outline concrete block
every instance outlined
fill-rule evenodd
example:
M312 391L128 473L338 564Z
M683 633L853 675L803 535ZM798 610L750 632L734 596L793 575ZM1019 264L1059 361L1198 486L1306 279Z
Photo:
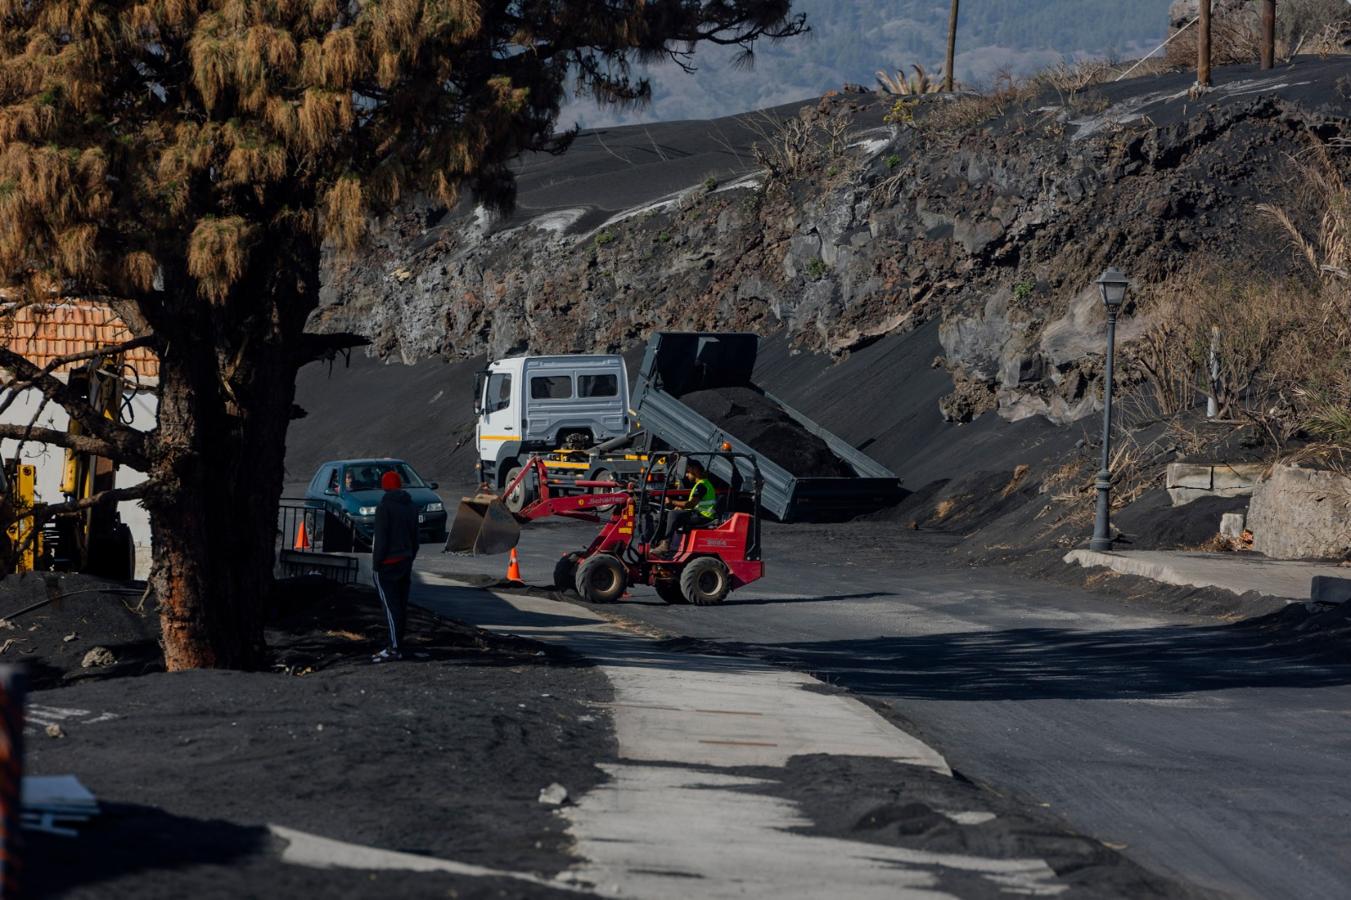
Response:
M1240 463L1238 464L1217 464L1212 467L1212 491L1221 496L1239 496L1251 494L1267 467L1261 463Z
M1178 463L1172 463L1167 466L1166 473L1166 487L1170 489L1177 488L1188 488L1201 491L1208 491L1212 489L1213 466L1208 464Z
M1219 533L1222 537L1234 539L1241 539L1245 526L1246 516L1242 513L1224 513L1221 517Z
M1269 478L1256 488L1248 513L1248 527L1254 534L1254 550L1274 559L1344 559L1351 555L1351 478L1334 472L1290 466L1276 466Z
M1250 495L1265 471L1265 465L1260 463L1171 463L1166 468L1166 486L1174 506L1181 506L1206 496L1230 497Z
M1351 600L1351 578L1343 578L1319 575L1312 578L1310 597L1313 602L1327 604L1343 604Z

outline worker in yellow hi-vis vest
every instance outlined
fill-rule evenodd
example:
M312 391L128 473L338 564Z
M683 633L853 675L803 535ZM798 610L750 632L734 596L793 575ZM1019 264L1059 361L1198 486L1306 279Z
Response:
M661 554L670 552L670 544L678 533L706 526L712 523L716 517L716 491L702 464L696 460L690 459L686 461L685 480L692 485L688 497L683 500L672 500L656 544L652 549L652 553Z

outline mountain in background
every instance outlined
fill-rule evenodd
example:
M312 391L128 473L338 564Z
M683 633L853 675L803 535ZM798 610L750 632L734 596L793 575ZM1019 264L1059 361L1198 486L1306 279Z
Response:
M709 47L695 54L696 73L687 74L674 64L638 68L653 77L653 103L637 111L600 106L585 98L564 108L559 125L590 127L716 117L816 97L847 82L873 85L877 69L895 70L919 62L935 77L943 69L949 4L944 0L878 0L874 2L840 2L836 0L798 0L793 9L806 14L812 32L801 37L757 47L753 69L734 67L735 48ZM1124 4L1116 0L964 0L961 7L956 70L958 80L973 85L987 84L1004 70L1020 76L1068 58L1097 57L1129 58L1152 50L1167 35L1169 0L1137 0Z

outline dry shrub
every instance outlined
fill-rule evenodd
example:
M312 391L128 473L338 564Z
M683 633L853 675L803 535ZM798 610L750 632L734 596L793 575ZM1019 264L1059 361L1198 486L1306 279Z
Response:
M1351 192L1329 151L1321 144L1314 144L1307 161L1294 160L1294 166L1303 186L1299 197L1306 209L1293 212L1272 204L1258 204L1257 209L1269 217L1285 232L1297 257L1307 263L1313 275L1324 281L1351 279ZM1312 223L1312 227L1304 228L1299 224L1300 212Z
M1145 288L1140 307L1155 322L1142 340L1126 350L1126 355L1149 389L1161 415L1174 415L1193 406L1198 397L1214 396L1222 416L1231 418L1264 393L1263 377L1291 332L1307 326L1303 291L1299 285L1238 271L1231 266L1204 260L1159 284ZM1216 367L1212 373L1212 352Z
M1351 7L1343 0L1282 0L1277 4L1276 57L1286 59L1298 53L1337 53L1346 51L1347 40L1351 35ZM1260 4L1230 1L1216 3L1212 17L1211 52L1213 65L1253 62L1260 59L1262 40ZM1167 46L1167 60L1175 66L1192 67L1196 63L1199 25L1193 25Z
M1336 161L1322 144L1315 144L1306 161L1297 163L1302 185L1298 207L1292 210L1265 203L1259 207L1289 239L1293 257L1307 265L1310 275L1317 279L1315 289L1304 288L1301 327L1291 335L1274 362L1271 374L1272 402L1264 414L1273 426L1289 431L1303 430L1316 439L1324 440L1335 454L1351 453L1351 192Z
M1124 71L1125 67L1106 60L1084 60L1075 62L1063 61L1031 76L1030 82L1037 88L1045 87L1055 90L1064 101L1072 98L1080 92L1091 86L1112 81Z
M1258 425L1278 447L1297 435L1323 442L1322 450L1337 456L1351 451L1351 193L1338 161L1322 143L1315 142L1308 153L1291 163L1298 187L1292 205L1258 204L1256 208L1287 242L1295 267L1304 269L1304 276L1285 277L1239 269L1224 261L1202 260L1160 284L1145 289L1141 305L1155 322L1145 336L1124 351L1159 415L1174 416L1192 408L1201 397L1215 396L1221 417L1242 419Z
M1163 471L1159 463L1172 456L1172 446L1165 434L1143 445L1130 429L1115 428L1109 461L1112 487L1110 501L1112 510L1118 510L1132 503L1162 478ZM1055 513L1063 523L1085 525L1093 519L1095 512L1096 477L1101 465L1100 457L1096 454L1073 457L1050 472L1039 487L1039 492L1050 497L1053 505L1040 512L1038 518Z
M1030 466L1026 464L1019 464L1015 468L1009 481L1001 491L1001 498L1007 498L1018 490L1025 480L1030 471Z
M925 115L916 118L915 127L928 138L943 143L950 143L1014 109L1025 105L1035 97L1042 86L1034 79L1021 81L1005 70L997 76L990 90L984 93L963 95L949 101L929 104Z
M816 174L830 166L844 161L849 145L849 134L854 118L849 115L828 116L800 115L779 121L766 118L751 123L761 138L753 144L753 153L757 162L766 172L770 183L786 183Z

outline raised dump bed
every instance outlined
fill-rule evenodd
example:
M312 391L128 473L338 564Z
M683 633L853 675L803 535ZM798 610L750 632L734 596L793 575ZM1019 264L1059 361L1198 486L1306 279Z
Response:
M692 333L662 332L651 336L635 386L634 401L640 428L669 448L713 452L727 442L733 450L757 455L764 482L762 507L781 521L843 519L896 503L905 494L896 475L835 435L754 384L751 378L758 350L758 336L746 333ZM711 472L726 482L732 477L729 461L714 458Z

